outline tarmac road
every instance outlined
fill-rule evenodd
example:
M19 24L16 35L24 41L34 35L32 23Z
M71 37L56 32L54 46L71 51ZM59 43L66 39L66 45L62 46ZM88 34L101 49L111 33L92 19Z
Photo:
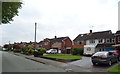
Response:
M64 70L60 68L59 68L49 65L44 64L30 60L23 57L14 55L7 52L0 52L1 55L2 53L2 72L65 72L65 70Z

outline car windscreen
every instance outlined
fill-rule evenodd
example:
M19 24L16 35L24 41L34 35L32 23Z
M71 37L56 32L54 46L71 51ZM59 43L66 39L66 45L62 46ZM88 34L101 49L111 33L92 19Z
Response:
M94 56L106 56L108 54L105 52L98 52L93 55Z

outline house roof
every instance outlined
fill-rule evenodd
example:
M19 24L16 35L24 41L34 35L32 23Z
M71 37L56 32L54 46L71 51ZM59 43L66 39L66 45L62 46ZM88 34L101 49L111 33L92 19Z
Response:
M109 42L109 44L105 43L103 44L97 44L96 48L103 47L103 48L106 47L113 47L111 46L115 44L113 43L110 44Z
M68 37L59 37L59 38L47 39L51 42L62 42L62 40L66 39L64 38L68 38L71 39Z
M106 30L108 31L103 31L90 33L83 34L79 34L73 41L80 40L86 40L93 39L97 39L110 38L114 38L114 34L112 34L111 30Z
M116 34L120 34L120 30L116 32Z

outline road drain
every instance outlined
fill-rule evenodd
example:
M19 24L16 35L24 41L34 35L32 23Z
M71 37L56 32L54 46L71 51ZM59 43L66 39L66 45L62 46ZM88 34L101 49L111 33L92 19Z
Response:
M72 69L65 69L66 72L73 72Z
M33 59L26 57L24 58L29 59L40 63L45 64L46 64L46 63Z

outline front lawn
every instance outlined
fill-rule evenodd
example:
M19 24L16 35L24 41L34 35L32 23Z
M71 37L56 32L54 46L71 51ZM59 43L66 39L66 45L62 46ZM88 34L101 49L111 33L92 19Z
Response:
M107 71L110 72L120 72L120 64L116 66L109 70Z
M53 58L60 59L69 60L80 59L83 57L79 55L75 55L63 54L52 54L50 55L43 55L43 57Z

